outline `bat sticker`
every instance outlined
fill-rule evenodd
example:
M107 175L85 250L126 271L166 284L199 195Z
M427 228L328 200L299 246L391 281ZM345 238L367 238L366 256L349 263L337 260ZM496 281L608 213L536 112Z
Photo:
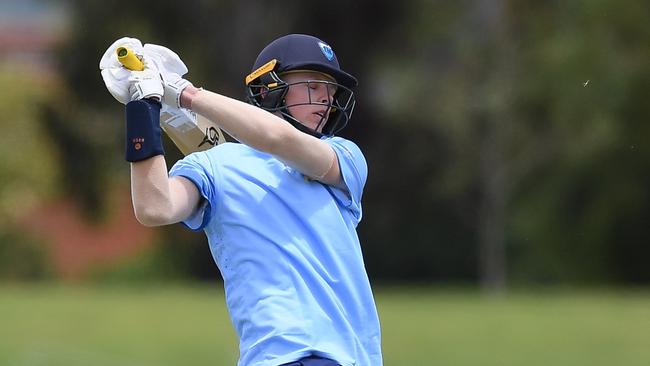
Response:
M204 139L202 141L197 147L201 147L203 145L207 143L213 146L217 144L219 140L219 134L216 128L211 126L211 127L206 128Z

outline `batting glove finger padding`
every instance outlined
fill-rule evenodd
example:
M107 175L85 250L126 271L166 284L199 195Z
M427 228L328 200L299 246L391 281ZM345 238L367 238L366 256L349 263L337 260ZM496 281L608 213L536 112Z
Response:
M102 78L110 94L122 104L126 104L131 100L130 83L129 79L131 71L123 67L117 57L116 50L120 47L127 47L133 51L138 57L143 57L142 53L143 49L142 43L136 38L123 37L112 43L107 49L100 60L99 66L101 71Z
M165 47L153 44L145 44L143 48L144 55L146 60L150 58L156 65L161 74L175 74L181 76L185 75L188 71L187 67L176 53Z
M148 98L156 99L161 102L164 90L160 75L157 70L149 69L146 65L144 71L131 71L128 79L129 85L130 101Z
M130 71L122 67L120 68L109 68L100 71L105 84L110 94L121 103L124 104L128 103L130 100L129 83L128 78L130 74Z
M186 66L177 54L165 47L154 44L148 44L142 45L141 41L135 38L124 37L117 40L110 45L102 57L99 65L104 82L110 94L121 103L125 104L132 100L154 97L160 99L167 89L169 94L164 98L167 105L178 107L182 90L191 83L181 78L189 71ZM116 50L121 47L126 47L134 53L145 65L145 71L132 71L125 68L118 59ZM161 79L168 87L161 89ZM159 78L154 78L152 73L160 74ZM151 73L139 74L137 72L147 72L147 68Z

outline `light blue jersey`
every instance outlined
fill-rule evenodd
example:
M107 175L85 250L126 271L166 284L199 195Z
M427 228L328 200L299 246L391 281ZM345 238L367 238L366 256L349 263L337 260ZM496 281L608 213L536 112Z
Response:
M382 366L379 322L356 231L362 212L360 201L367 174L367 165L361 152L354 143L339 137L324 138L336 151L344 180L349 192L306 179L303 175L270 155L253 149L243 144L226 143L203 152L193 153L174 165L170 174L184 176L193 181L205 199L205 205L184 223L193 230L203 229L207 235L211 251L223 277L227 304L234 327L240 339L240 366L275 366L302 358L311 354L335 360L345 366Z

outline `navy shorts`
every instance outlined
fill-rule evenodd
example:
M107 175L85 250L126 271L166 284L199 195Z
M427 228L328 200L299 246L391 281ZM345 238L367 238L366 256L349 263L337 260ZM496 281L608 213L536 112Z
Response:
M332 360L315 356L308 356L310 357L303 358L297 361L281 365L279 366L341 366L337 362Z

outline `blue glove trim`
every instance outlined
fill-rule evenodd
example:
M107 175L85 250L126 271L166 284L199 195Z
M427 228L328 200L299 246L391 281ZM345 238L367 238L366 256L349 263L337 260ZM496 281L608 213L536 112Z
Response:
M130 162L135 162L147 159L157 155L164 155L162 139L162 133L160 125L160 115L161 103L157 101L149 99L133 100L126 104L126 146L125 159Z

